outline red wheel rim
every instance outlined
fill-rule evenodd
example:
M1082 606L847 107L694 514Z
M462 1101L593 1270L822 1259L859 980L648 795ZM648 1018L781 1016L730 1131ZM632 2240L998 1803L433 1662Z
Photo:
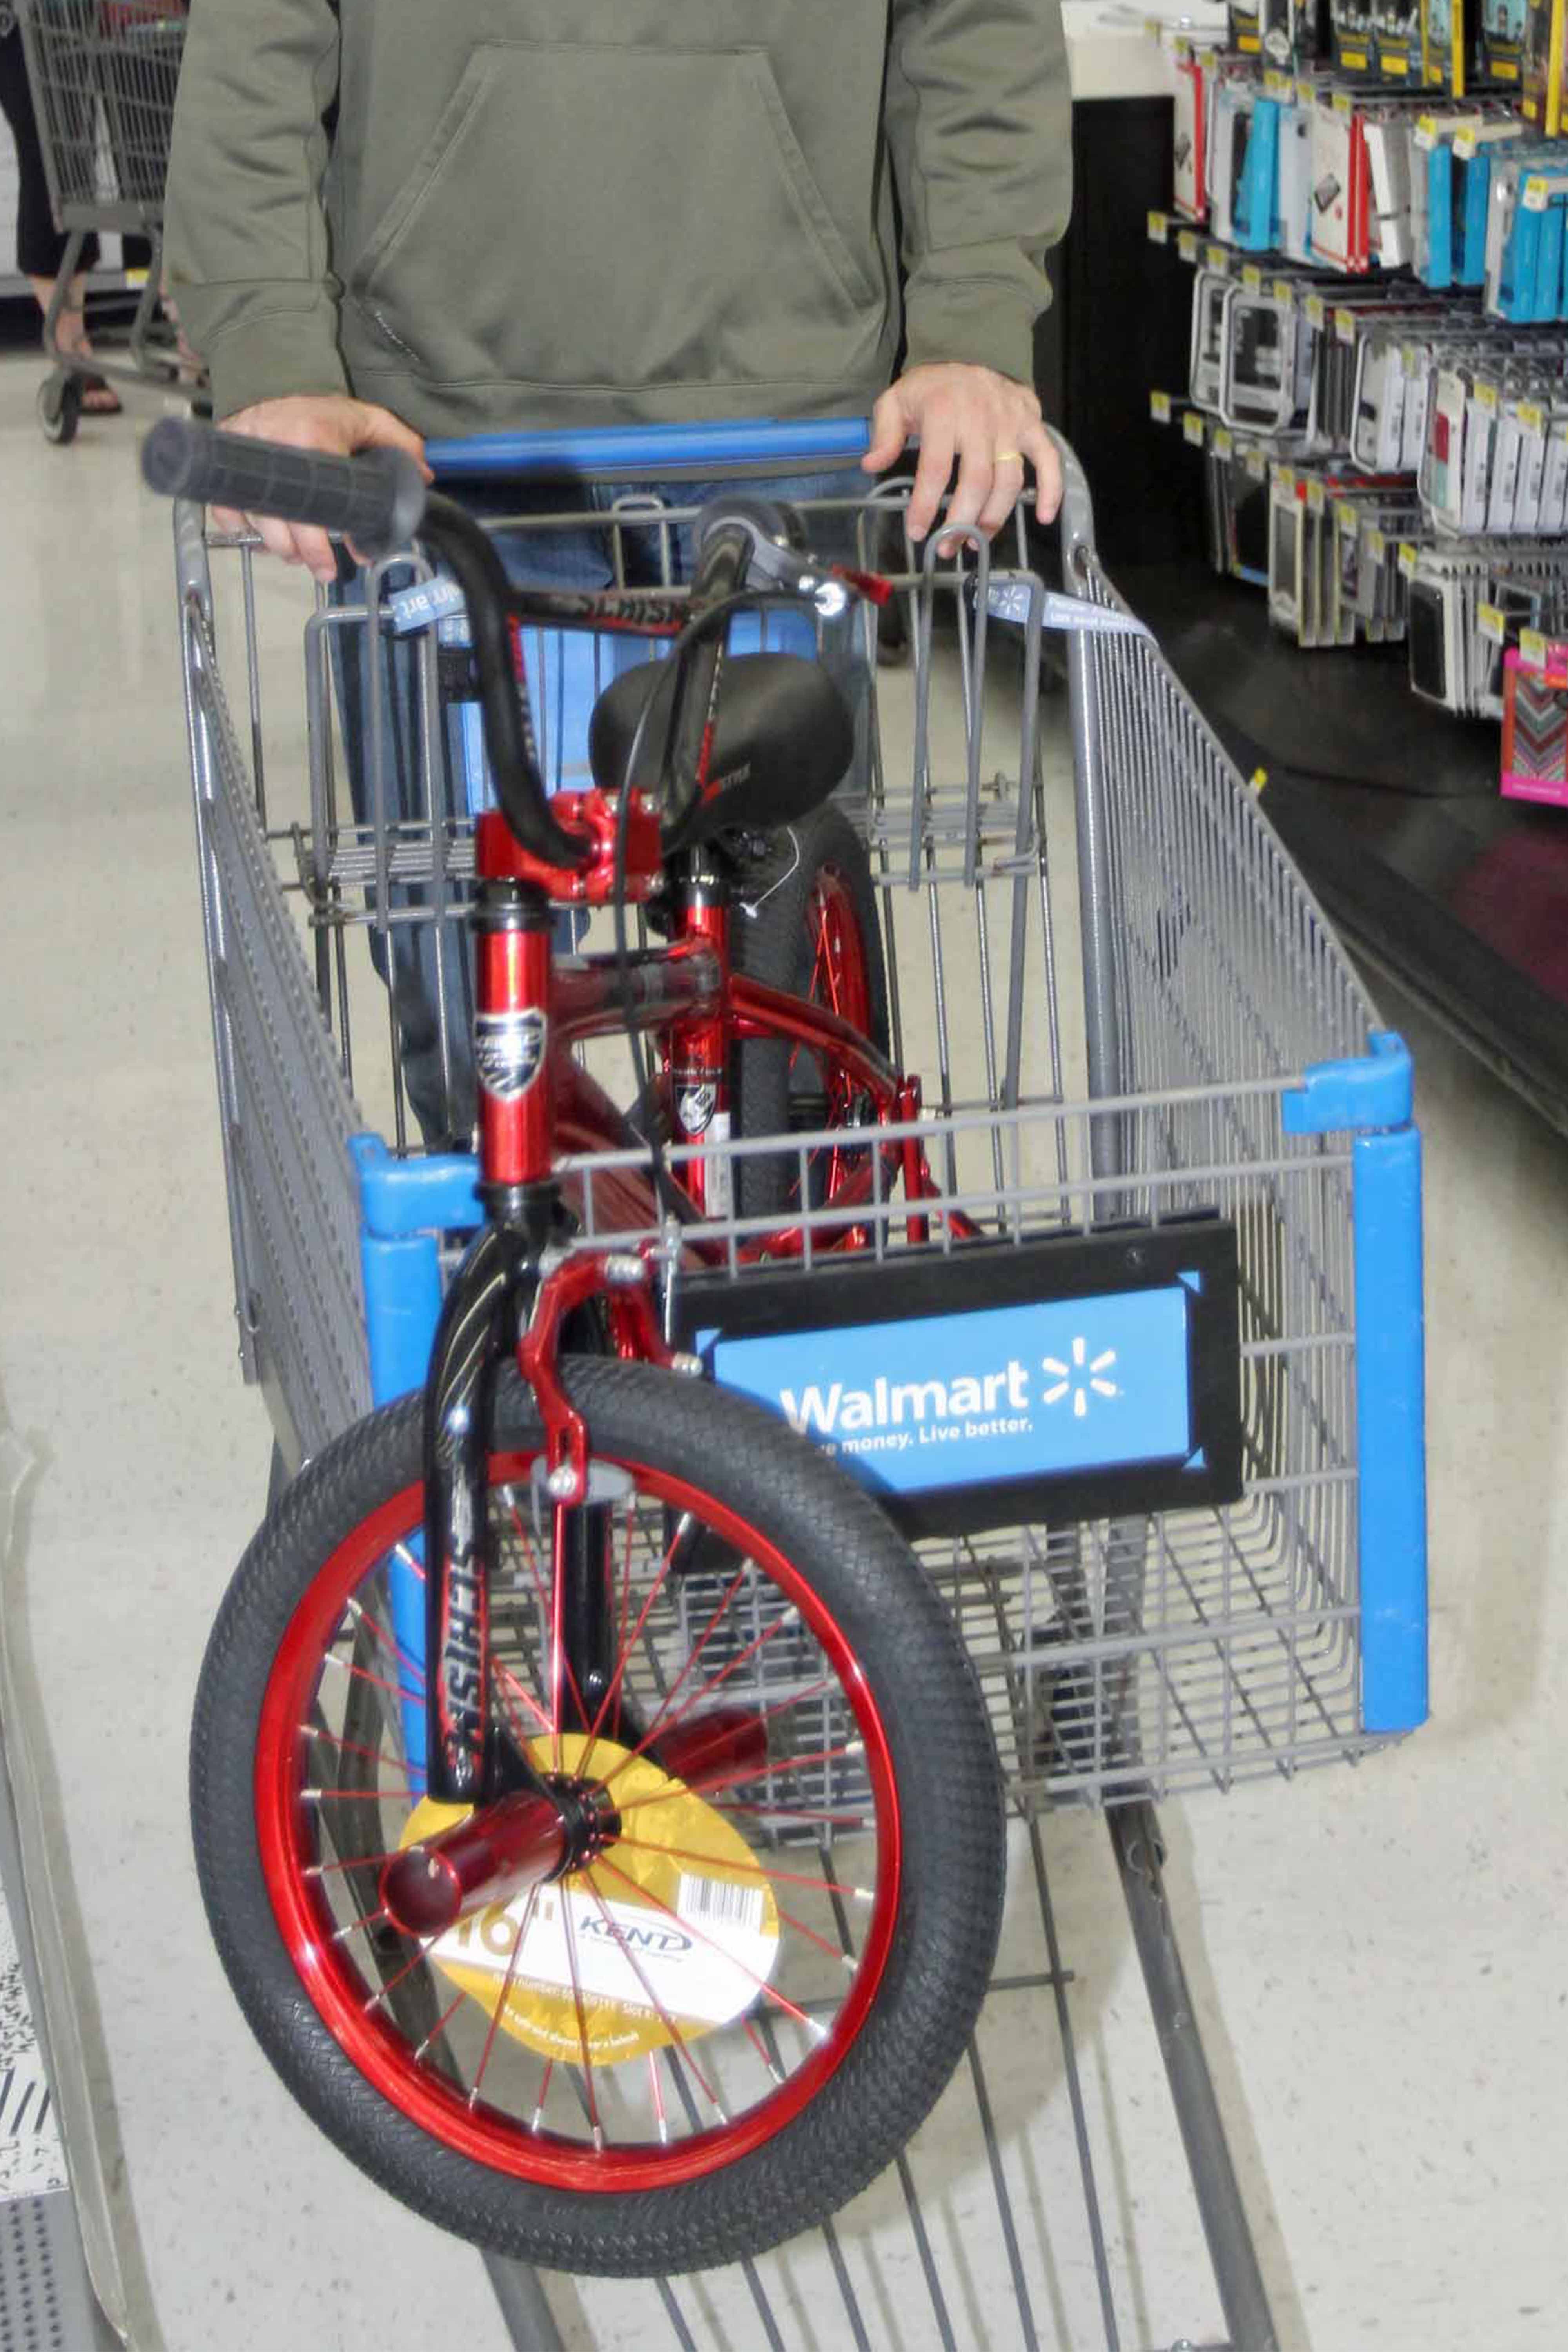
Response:
M866 2022L886 1969L898 1909L901 1832L887 1736L848 1641L819 1599L784 1559L741 1521L681 1480L626 1462L641 1499L688 1515L751 1560L786 1601L830 1665L858 1737L876 1830L876 1881L869 1890L792 1869L761 1874L783 1881L791 1902L804 1906L803 1888L832 1886L834 1898L866 1894L870 1915L850 1979L824 2037L777 2085L745 2109L668 2145L572 2139L491 2106L479 2084L468 2097L425 2063L384 2010L387 1981L359 1963L360 1926L344 1927L347 1874L321 1834L323 1791L312 1788L311 1758L343 1737L310 1725L329 1653L369 1616L359 1600L392 1551L419 1528L422 1489L411 1485L369 1517L329 1559L297 1607L278 1651L263 1696L254 1783L258 1852L275 1919L295 1969L319 2016L362 2075L405 2116L459 2156L518 2178L574 2191L629 2191L688 2181L736 2161L786 2129L835 2073ZM410 1664L385 1625L374 1631L389 1645L384 1687L406 1686ZM509 1455L492 1463L492 1490L528 1477L531 1456ZM742 2022L753 2046L763 2046L748 2019ZM792 2004L764 1986L758 1997Z

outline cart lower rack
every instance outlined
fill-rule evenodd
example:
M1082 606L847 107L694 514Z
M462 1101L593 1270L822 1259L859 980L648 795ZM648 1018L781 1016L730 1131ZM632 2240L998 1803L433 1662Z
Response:
M1415 1727L1426 1709L1417 1148L1407 1066L1235 771L1095 563L1087 502L1073 471L1064 534L1066 599L1052 599L1018 548L1005 569L976 541L952 562L901 559L914 660L907 677L873 667L868 761L855 808L879 877L895 1060L926 1076L919 1135L940 1188L939 1233L961 1212L1005 1247L1116 1231L1153 1253L1205 1221L1233 1234L1240 1343L1239 1499L1170 1508L1132 1482L1098 1509L921 1541L981 1675L1017 1820L1014 1902L1032 1921L1024 1953L992 2000L1048 1999L1060 2024L1075 2150L1085 2185L1094 2322L1113 2349L1131 2341L1110 2268L1044 1863L1052 1807L1104 1803L1226 2316L1238 2352L1276 2341L1163 1906L1152 1799L1360 1755ZM180 509L175 526L186 682L242 1353L291 1461L421 1378L452 1238L475 1221L470 1159L412 1148L403 1022L371 970L408 969L407 933L437 998L461 998L458 930L471 862L472 810L453 801L442 680L461 659L452 616L420 566L375 566L354 598L321 600L303 623L305 701L299 714L299 608L245 547L208 546L198 510ZM667 451L657 434L626 450L595 494L533 491L506 529L541 542L591 527L617 578L668 562L685 509L650 512L647 486ZM994 2095L976 2049L968 2136L992 2194L995 2259L1026 2343L1050 2340L1026 2203L1010 2189ZM416 790L378 779L379 740L353 808L340 730L345 677L402 663ZM586 679L543 643L531 651L547 757L562 778L578 755L571 708L608 678L611 653L590 648ZM936 2332L879 2339L958 2343L965 2325L907 2158L900 2187ZM808 506L806 527L851 524L868 569L902 533L899 491ZM877 2341L878 2320L841 2230L823 2243L847 2341ZM574 1164L585 1238L621 1234L616 1154ZM860 1254L896 1273L909 1204L881 1192L852 1213ZM748 2271L731 2340L787 2341L787 2298ZM735 1274L755 1222L726 1213L682 1234ZM727 2298L666 2291L675 2341L690 2344ZM1081 1419L1095 1410L1094 1362L1062 1360L1059 1407ZM1042 699L1044 631L1067 621L1067 700ZM806 1218L805 1259L828 1262L851 1213ZM429 616L397 643L399 600L426 581ZM580 477L605 470L603 447L552 453ZM707 1140L702 1151L738 1166L757 1143ZM1089 2323L1056 2311L1058 2341L1082 2344ZM624 1047L606 1044L605 1083L624 1085ZM224 681L243 678L244 739Z

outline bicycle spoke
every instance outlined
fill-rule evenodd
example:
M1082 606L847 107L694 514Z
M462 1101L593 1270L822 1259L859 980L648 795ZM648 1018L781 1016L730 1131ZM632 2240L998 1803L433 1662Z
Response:
M819 2040L826 2039L830 2029L822 2026L690 1920L682 1917L675 1909L621 1871L606 1856L601 1855L595 1866L609 1872L635 1892L639 1901L676 1921L681 1931L702 1942L751 1980L772 2001Z
M470 2111L476 2106L502 2015L515 1975L518 1959L537 1900L539 1889L537 1883L530 1891L529 1898L511 1946L500 1995L491 2015L479 2067L468 2097Z
M847 1745L810 1754L804 1757L768 1763L763 1768L743 1768L707 1784L703 1794L734 1785L745 1785L777 1775L783 1778L809 1766L830 1762L863 1753L863 1743L857 1741ZM636 1799L616 1809L622 1817L649 1805L668 1802L668 1790ZM603 1785L607 1788L611 1783L607 1780Z
M663 1729L667 1734L689 1717L731 1675L752 1658L795 1618L794 1612L776 1620L696 1692L674 1717L668 1717L668 1707L704 1643L699 1645L667 1696L645 1737L607 1778L604 1785L608 1787L629 1762L645 1752ZM764 1778L773 1766L738 1776L742 1780ZM735 1775L731 1780L715 1782L714 1786L732 1785Z
M407 1667L422 1689L426 1680L423 1663L407 1650L351 1594L346 1601L347 1611L356 1624L364 1626L399 1665Z
M754 1862L743 1864L723 1857L622 1835L616 1840L616 1847L666 1855L677 1860L705 1864L720 1868L726 1874L737 1873L821 1892L835 1892L840 1883L828 1879L773 1868ZM871 1890L858 1888L849 1891L867 1903L875 1899Z
M617 1939L618 1947L630 1966L646 1998L658 2016L661 2023L722 2122L730 2120L722 2104L697 2064L679 2028L663 2005L628 1945ZM584 1874L584 1879L607 1928L614 1932L614 1924L606 1903L593 1881L591 1872Z
M591 2054L589 2051L585 2011L577 1962L575 1931L570 1901L563 1898L563 1917L584 2068L588 2111L595 2151L603 2153L605 2137L598 2112Z

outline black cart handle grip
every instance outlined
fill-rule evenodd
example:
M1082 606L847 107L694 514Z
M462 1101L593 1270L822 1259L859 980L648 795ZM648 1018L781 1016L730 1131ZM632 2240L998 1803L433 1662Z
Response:
M201 423L170 416L157 422L141 446L143 479L157 492L340 533L366 559L376 560L408 545L425 515L426 488L419 466L402 450L380 447L346 458L219 431Z

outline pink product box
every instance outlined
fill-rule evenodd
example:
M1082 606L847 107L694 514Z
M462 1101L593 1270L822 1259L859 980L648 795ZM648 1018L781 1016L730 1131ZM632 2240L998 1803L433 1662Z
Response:
M1510 648L1505 656L1504 703L1500 789L1504 796L1568 808L1568 661L1560 658L1564 649L1552 646L1546 668L1522 661L1518 649Z

